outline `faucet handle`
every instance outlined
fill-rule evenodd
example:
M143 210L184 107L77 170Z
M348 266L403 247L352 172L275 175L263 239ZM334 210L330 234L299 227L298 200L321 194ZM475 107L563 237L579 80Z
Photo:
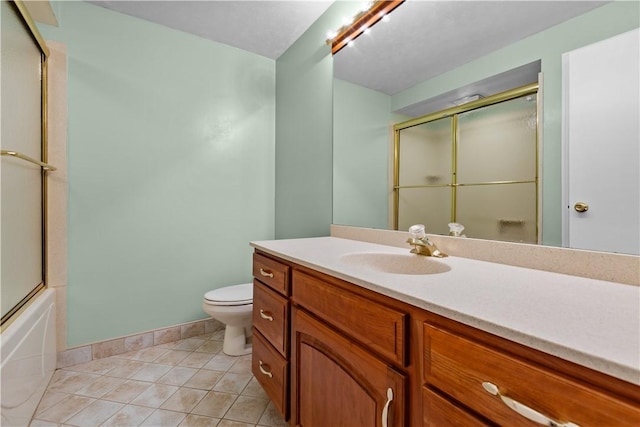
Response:
M425 225L421 224L415 224L410 227L408 231L412 236L415 239L421 239L425 237L426 235L425 229Z

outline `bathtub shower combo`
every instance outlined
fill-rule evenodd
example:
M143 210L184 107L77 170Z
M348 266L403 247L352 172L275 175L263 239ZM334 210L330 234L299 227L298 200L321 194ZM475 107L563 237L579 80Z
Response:
M26 310L19 315L0 336L0 375L1 379L0 388L0 426L24 426L28 425L54 372L56 365L56 343L55 326L56 322L55 301L55 290L47 289L36 297Z
M47 61L49 50L22 0L0 2L0 28L2 44L0 51L2 97L0 98L2 115L1 137L2 141L0 175L2 184L0 188L0 277L1 332L0 340L0 426L28 426L56 367L56 291L46 284L47 179L48 173L57 169L47 163L46 113L47 109ZM16 107L17 98L20 105Z

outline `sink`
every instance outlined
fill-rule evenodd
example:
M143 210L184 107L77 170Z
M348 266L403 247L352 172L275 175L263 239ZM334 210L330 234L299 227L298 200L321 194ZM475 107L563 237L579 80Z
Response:
M345 254L340 258L341 262L347 265L356 267L365 268L380 272L396 274L415 275L438 274L450 271L451 267L446 264L428 257L409 253L405 254L383 253L368 252L366 253L357 253Z

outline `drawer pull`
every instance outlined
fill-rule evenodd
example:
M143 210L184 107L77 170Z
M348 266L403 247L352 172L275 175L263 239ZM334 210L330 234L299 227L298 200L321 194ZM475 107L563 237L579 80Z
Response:
M394 397L393 391L390 387L387 390L387 400L383 408L382 415L382 425L383 427L387 427L388 425L388 412L389 406L391 403Z
M264 374L270 378L274 377L270 370L268 370L269 366L268 365L263 363L264 362L260 360L259 363L259 369L263 375Z
M579 427L578 425L570 422L562 423L564 422L558 422L551 419L537 411L510 398L501 394L499 388L495 384L488 382L483 382L482 385L484 389L492 395L500 397L504 404L522 416L532 421L545 426L554 427Z
M265 277L273 278L274 276L274 275L271 271L260 268L260 274Z
M259 313L262 318L269 321L273 321L274 319L270 312L266 311L265 311L262 309L260 309Z

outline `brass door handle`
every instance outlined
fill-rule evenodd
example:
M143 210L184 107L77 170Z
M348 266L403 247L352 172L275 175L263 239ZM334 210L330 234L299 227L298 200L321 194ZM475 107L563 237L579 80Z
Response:
M574 209L578 212L582 213L588 211L589 207L590 206L586 203L582 202L578 202L574 205Z

